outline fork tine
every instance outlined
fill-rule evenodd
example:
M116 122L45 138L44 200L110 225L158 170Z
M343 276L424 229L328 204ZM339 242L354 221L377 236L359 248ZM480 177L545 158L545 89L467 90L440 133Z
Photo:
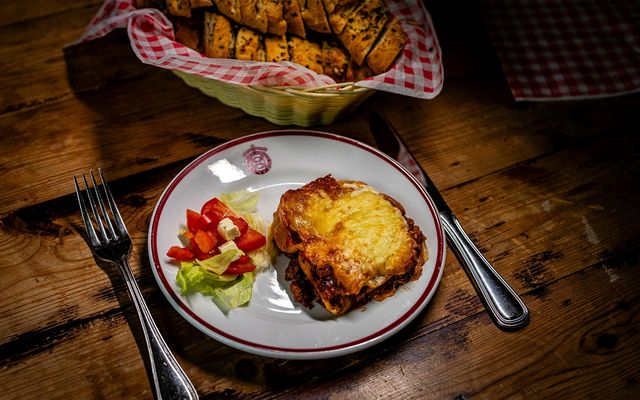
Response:
M127 236L129 235L126 227L124 223L121 215L106 181L102 173L102 169L98 168L100 178L102 185L107 197L107 201L110 209L115 219L116 224L119 230L120 234Z
M100 243L92 223L89 216L83 199L79 187L76 176L74 174L74 184L77 198L83 221L85 225L90 240L92 245L95 246Z
M91 210L96 221L97 222L100 234L105 242L109 242L109 238L106 233L105 229L99 214L98 214L95 203L93 197L98 195L95 192L95 188L91 188L88 183L83 172L82 176L85 186Z
M100 192L101 192L99 186L96 181L93 171L94 170L90 170L90 175L97 197L98 207L104 217L106 221L112 237L116 240L118 236L115 231L108 213L106 209L102 200L103 196ZM102 188L104 192L104 185Z

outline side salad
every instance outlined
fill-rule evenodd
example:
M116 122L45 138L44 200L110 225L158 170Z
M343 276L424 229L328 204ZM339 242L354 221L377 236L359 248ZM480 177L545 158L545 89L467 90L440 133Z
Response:
M183 246L171 246L166 255L180 265L176 278L176 282L182 294L186 296L198 292L209 297L225 312L248 303L251 298L253 286L257 272L270 266L273 258L278 253L270 237L269 224L256 212L260 193L244 190L215 197L205 203L199 212L186 209L186 226L181 229L179 236Z

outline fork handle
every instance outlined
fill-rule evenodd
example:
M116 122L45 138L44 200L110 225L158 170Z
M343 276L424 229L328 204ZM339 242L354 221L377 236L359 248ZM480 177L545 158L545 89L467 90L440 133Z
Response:
M517 330L527 325L529 321L529 311L523 302L514 291L496 271L477 248L465 232L458 220L452 212L440 211L440 218L452 249L460 261L460 263L474 286L478 295L486 306L487 311L498 327L507 330Z
M118 264L140 320L151 364L154 388L157 400L166 399L184 399L197 400L199 395L185 373L172 354L162 337L153 319L134 277L131 269L125 256Z

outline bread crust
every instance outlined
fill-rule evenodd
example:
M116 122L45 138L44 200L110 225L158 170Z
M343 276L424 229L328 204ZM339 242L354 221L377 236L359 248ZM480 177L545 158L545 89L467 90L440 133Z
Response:
M190 8L195 9L193 8L197 8L208 7L213 6L213 1L211 0L189 0L190 4Z

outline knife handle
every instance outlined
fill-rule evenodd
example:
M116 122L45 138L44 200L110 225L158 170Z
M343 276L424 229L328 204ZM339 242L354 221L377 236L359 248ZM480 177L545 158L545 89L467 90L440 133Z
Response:
M515 330L525 327L529 321L529 311L523 302L514 291L495 270L477 248L468 236L453 213L449 210L439 212L440 218L452 249L456 255L475 288L478 295L485 305L490 316L499 327L506 330Z

